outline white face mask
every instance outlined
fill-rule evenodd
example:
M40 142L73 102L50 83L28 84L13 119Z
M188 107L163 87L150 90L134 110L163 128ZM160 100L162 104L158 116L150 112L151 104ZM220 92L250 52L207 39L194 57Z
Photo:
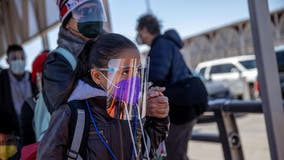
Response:
M23 60L12 60L14 61L10 61L10 68L13 73L19 75L23 74L25 70L25 61Z

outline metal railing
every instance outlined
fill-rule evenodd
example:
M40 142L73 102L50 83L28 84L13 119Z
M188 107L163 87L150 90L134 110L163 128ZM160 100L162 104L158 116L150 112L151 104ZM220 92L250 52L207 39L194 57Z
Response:
M223 153L225 160L243 160L244 158L242 148L241 141L238 129L236 122L234 113L262 113L262 105L261 101L252 101L230 100L220 99L218 100L210 101L209 104L208 112L213 112L213 116L202 117L199 121L204 122L212 121L216 122L218 127L219 133L192 133L192 140L208 142L218 143L222 144Z

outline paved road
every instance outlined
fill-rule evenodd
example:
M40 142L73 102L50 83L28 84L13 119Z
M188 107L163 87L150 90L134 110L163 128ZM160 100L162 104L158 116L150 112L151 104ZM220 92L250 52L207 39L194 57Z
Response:
M244 155L246 160L270 160L268 143L267 139L265 126L264 119L263 115L259 114L251 114L237 118L237 124L239 128ZM191 141L189 144L189 150L188 156L189 154L192 160L224 160L221 145L213 143L207 143L195 141ZM217 126L213 123L208 124L196 125L194 129L195 131L206 132L212 133L217 132Z

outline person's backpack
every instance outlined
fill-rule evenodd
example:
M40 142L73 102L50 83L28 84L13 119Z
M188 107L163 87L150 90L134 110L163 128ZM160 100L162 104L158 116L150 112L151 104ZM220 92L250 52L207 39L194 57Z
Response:
M202 114L206 109L208 105L208 94L206 88L204 84L200 78L196 76L190 75L190 77L176 83L172 84L166 86L166 90L164 93L169 99L169 103L173 105L180 106L194 106L199 107L195 109L197 109L198 115Z
M86 159L86 148L88 137L88 132L90 123L89 122L89 114L83 102L81 101L72 101L68 103L68 106L71 110L71 115L69 125L69 134L70 136L68 144L67 143L68 147L66 158L67 156L67 160L81 160ZM38 146L40 142L38 142L23 147L21 153L21 160L36 160L36 158Z
M194 113L189 116L187 116L187 119L193 119L197 117L198 117L205 112L208 107L208 93L204 84L200 78L201 77L193 76L191 72L188 68L188 72L190 76L187 78L174 83L172 83L165 85L166 89L163 93L169 98L169 102L170 106L179 106L179 108L185 107L189 107L193 109ZM172 78L173 68L173 67L171 67L170 74Z
M23 147L21 151L21 156L20 160L36 160L37 149L39 144L39 142L35 143L34 143Z
M71 119L69 128L70 140L68 145L69 149L67 152L67 159L77 160L81 160L84 158L83 155L86 155L84 149L87 143L87 139L89 126L89 119L88 112L85 111L85 107L78 101L73 101L67 104L71 110ZM44 135L45 132L48 128L49 123L51 116L44 101L43 97L40 91L34 110L34 120L35 130L37 141L40 141ZM23 147L21 160L31 160L36 159L37 148L39 143L35 143L30 145ZM69 63L74 71L77 65L77 61L69 51L63 48L58 48L51 52L56 53L62 55Z
M39 141L41 140L44 134L48 127L49 123L51 117L43 98L42 92L40 92L36 104L34 112L34 128L36 136L36 140ZM51 54L59 54L63 56L69 63L74 71L75 71L77 64L76 58L67 50L59 47L51 52Z

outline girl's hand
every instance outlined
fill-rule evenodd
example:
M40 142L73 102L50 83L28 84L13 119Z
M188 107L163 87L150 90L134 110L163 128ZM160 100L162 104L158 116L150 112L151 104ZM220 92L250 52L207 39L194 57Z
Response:
M164 96L162 92L165 90L165 87L153 87L149 89L147 97L147 110L146 115L149 116L159 118L166 118L168 115L169 111L169 107L168 98L165 96Z

